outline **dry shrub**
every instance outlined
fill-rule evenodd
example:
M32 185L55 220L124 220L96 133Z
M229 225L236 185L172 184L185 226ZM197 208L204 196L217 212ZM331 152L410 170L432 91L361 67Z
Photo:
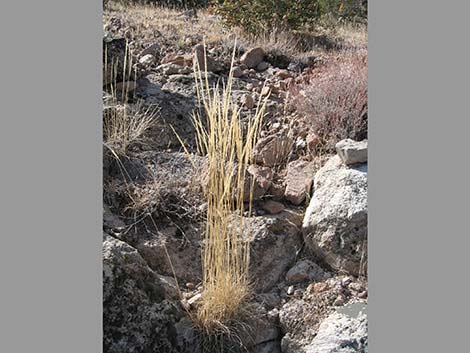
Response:
M346 138L360 140L367 137L367 112L368 106L367 83L367 50L359 50L358 51L340 52L334 57L327 60L325 64L313 70L306 75L304 83L292 89L291 105L296 111L305 127L318 136L320 141L318 148L325 152L332 152L337 141Z
M196 65L195 74L198 100L202 103L204 114L194 113L193 120L197 134L198 151L202 154L207 155L208 161L206 173L208 184L205 194L207 205L206 227L204 235L204 247L202 251L203 287L202 297L196 312L192 317L197 327L208 336L216 336L221 334L230 336L231 328L235 325L234 320L239 316L249 294L249 243L243 236L243 217L246 201L248 205L248 212L251 212L252 194L252 184L249 200L245 199L244 193L247 167L252 161L252 151L257 139L267 100L258 102L256 113L246 121L241 121L240 112L232 97L232 86L233 78L231 69L227 83L222 86L210 87L205 73Z

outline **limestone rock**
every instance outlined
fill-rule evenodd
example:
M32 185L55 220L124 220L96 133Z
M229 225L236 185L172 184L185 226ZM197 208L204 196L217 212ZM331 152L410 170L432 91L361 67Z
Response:
M233 77L238 78L242 76L243 76L243 71L239 66L235 66L234 68L233 66L233 72L232 70Z
M265 62L266 61L262 61L256 66L256 70L259 71L264 71L269 68L269 63Z
M140 63L144 65L152 65L155 61L155 57L151 54L146 54L139 59L139 63Z
M249 165L247 172L247 177L245 183L244 198L247 202L250 197L250 188L253 183L252 196L253 200L258 200L267 192L271 185L273 174L271 168L254 165Z
M316 337L307 345L303 349L305 353L367 353L368 339L367 318L365 314L361 314L356 317L351 317L337 312L332 314L321 323Z
M162 71L164 75L187 74L192 73L192 69L189 67L179 65L172 63L166 63L161 65L156 68L157 71Z
M266 166L275 166L281 163L286 159L290 152L293 145L293 139L285 132L281 132L262 138L258 141L254 149L254 158L257 163Z
M199 44L194 47L193 52L193 59L194 63L198 63L199 64L199 68L203 71L207 68L208 73L209 72L215 72L219 70L219 66L215 60L206 54L206 56L204 52L204 46L203 44Z
M246 218L244 226L246 236L249 237L251 243L250 270L254 280L254 287L257 292L266 293L282 278L283 273L291 266L295 259L296 252L301 246L299 234L299 227L302 219L297 213L284 211L274 216L270 215Z
M363 163L367 162L368 146L367 140L359 141L359 142L349 139L345 139L338 142L335 147L338 154L342 160L345 164L349 165L357 163Z
M174 64L172 65L191 67L193 63L193 56L191 55L175 55L169 54L162 59L161 63L164 64Z
M247 108L250 109L254 108L255 103L253 98L251 94L244 94L241 98L241 104Z
M301 160L297 160L289 163L287 169L286 185L285 196L286 199L295 205L300 205L305 199L308 194L309 196L314 175L314 166L313 162L309 162Z
M305 281L307 280L312 281L318 281L323 279L326 275L322 268L316 264L309 260L303 260L298 262L287 272L286 276L286 280L288 284L293 284Z
M263 61L265 54L264 50L260 47L256 47L249 50L243 54L240 60L242 64L246 65L249 68L255 68Z
M103 242L103 353L120 353L154 351L176 352L174 346L173 324L177 315L177 309L166 298L165 290L158 277L148 266L136 249L124 242L105 234Z
M337 270L345 271L355 275L366 272L367 258L367 164L360 164L349 167L343 164L339 156L334 156L317 172L314 182L314 192L303 221L303 232L307 247L332 267Z

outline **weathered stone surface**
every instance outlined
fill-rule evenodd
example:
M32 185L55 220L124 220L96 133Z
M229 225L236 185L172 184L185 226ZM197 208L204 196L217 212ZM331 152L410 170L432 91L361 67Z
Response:
M277 318L269 315L265 308L259 306L256 310L252 320L250 323L251 329L248 335L247 346L255 346L271 341L276 340L279 336L280 332L278 326L276 322Z
M306 212L303 223L303 232L307 247L336 270L340 270L355 274L365 273L367 262L367 164L362 164L349 167L344 165L339 156L334 156L317 172L314 182L315 191Z
M309 195L314 176L314 163L301 160L297 160L289 163L287 169L286 185L285 196L286 199L295 205L299 205L305 200L307 195Z
M235 66L234 68L233 66L233 72L232 70L233 76L233 77L238 78L242 76L243 76L243 71L239 66Z
M251 94L244 94L241 98L241 104L247 108L250 109L254 108L255 103L253 98Z
M250 189L253 184L252 195L253 200L257 200L261 198L267 191L271 185L273 174L271 168L254 165L250 165L248 168L246 177L244 194L244 198L247 202L250 198Z
M258 47L257 48L253 48L244 53L240 59L241 63L245 65L249 68L256 68L258 64L259 64L263 61L265 54L264 50L262 48Z
M194 47L193 52L193 58L194 62L199 64L199 68L204 72L206 68L208 72L215 72L219 70L219 66L215 60L206 54L206 56L204 52L204 46L203 44L199 44Z
M145 65L150 65L154 63L155 61L155 57L151 54L146 54L139 59L139 63Z
M287 132L283 131L260 139L257 143L254 149L254 158L256 163L271 167L279 164L285 160L290 152L293 145L293 139Z
M271 200L268 200L262 204L262 208L267 212L270 214L277 214L283 211L285 208L284 204L283 204L280 202L275 201Z
M200 250L199 242L200 234L194 231L184 233L187 241L184 247L181 247L181 235L176 227L169 227L161 230L158 234L146 234L145 236L139 237L135 240L135 246L152 269L159 273L169 277L173 276L173 272L179 280L188 281L199 281L202 275L201 271ZM168 258L168 254L172 261Z
M301 247L299 232L299 227L301 223L301 216L292 212L284 211L274 216L270 215L246 218L244 227L245 231L244 234L251 240L250 270L254 280L254 287L256 292L263 293L267 292L281 279L283 274L295 260L296 252Z
M301 349L307 342L308 337L313 337L315 333L314 327L309 324L311 314L314 315L312 306L307 302L302 299L293 299L283 305L279 313L279 319L281 331L284 335L281 341L281 348L283 353L296 353L303 352ZM317 319L313 316L312 319Z
M145 56L149 54L155 57L159 56L160 54L161 48L159 44L157 43L155 43L148 46L141 52L141 56Z
M174 278L174 277L167 276L161 275L157 275L158 278L161 284L165 290L166 296L168 298L175 299L175 300L179 299L179 290L178 285Z
M158 277L147 265L136 249L126 243L105 234L103 244L103 353L121 353L155 351L174 352L175 337L173 331L173 324L178 311L166 298L165 291Z
M276 76L284 80L285 79L291 78L292 76L291 72L285 69L282 69L276 72Z
M293 284L305 281L307 280L312 281L318 281L323 279L326 274L320 266L309 260L301 260L294 265L286 274L286 280L288 284Z
M191 55L167 55L162 59L161 63L164 64L171 64L179 66L191 67L193 63L193 56Z
M342 160L345 164L349 165L357 163L363 163L367 162L368 152L368 145L367 140L359 141L359 142L349 139L345 139L338 142L335 147L338 154Z
M167 63L161 65L156 68L157 71L162 71L163 74L166 75L185 74L188 74L192 72L192 70L190 67L178 65L173 63Z
M269 68L269 63L264 61L260 62L256 67L256 69L259 71L264 71Z
M258 345L254 347L254 348L250 350L250 353L281 353L281 350L280 343L277 339L272 341L266 342Z
M355 318L344 315L336 312L332 314L321 323L316 337L307 345L302 348L305 353L366 353L368 345L367 318L364 313Z

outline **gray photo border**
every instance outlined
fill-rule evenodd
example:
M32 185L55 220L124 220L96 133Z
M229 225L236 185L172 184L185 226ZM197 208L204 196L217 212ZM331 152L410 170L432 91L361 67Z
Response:
M1 72L1 110L0 147L2 158L0 190L2 244L0 248L0 352L11 353L93 353L102 351L102 327L101 244L102 240L101 121L102 1L42 0L29 2L4 1L0 4Z
M423 1L369 1L369 175L368 209L369 213L369 351L374 353L419 352L468 352L467 328L470 311L465 299L468 295L468 244L469 178L466 142L468 134L468 103L470 77L468 35L469 31L468 2L427 0Z
M2 40L0 147L2 158L0 190L2 244L0 248L0 351L10 353L42 352L53 353L89 353L102 351L101 232L102 227L101 142L101 1L44 0L30 3L11 1L0 4L0 36ZM470 77L468 43L468 8L463 1L370 1L369 40L369 95L370 99L369 172L369 352L437 352L467 352L468 284L468 202L470 198L467 137L469 130L461 125L469 118L468 99Z

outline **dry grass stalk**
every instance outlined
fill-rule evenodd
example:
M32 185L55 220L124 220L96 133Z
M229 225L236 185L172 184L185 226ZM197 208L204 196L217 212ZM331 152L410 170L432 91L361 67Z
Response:
M132 96L133 91L130 84L123 84L119 87L117 80L118 74L118 70L122 70L122 82L130 82L133 72L132 57L127 43L122 64L116 60L110 63L106 46L105 49L104 67L106 68L105 80L104 85L108 87L111 95L110 109L104 110L103 119L103 137L105 145L119 155L125 155L128 147L132 144L140 140L144 133L146 131L155 124L155 119L158 113L157 107L145 107L141 101L138 102L132 106L128 105L130 97L136 98ZM108 77L108 71L110 73L111 78Z
M249 243L243 236L243 214L245 210L245 202L248 202L248 211L251 212L252 192L249 200L244 199L244 188L247 167L252 162L252 151L257 139L267 100L258 102L258 108L253 116L249 118L245 126L241 119L240 111L233 101L231 88L233 79L231 68L227 83L210 88L206 73L195 63L195 77L197 89L197 97L204 107L205 117L197 112L193 116L193 122L196 129L198 150L208 156L206 200L208 205L202 255L203 277L203 295L196 313L192 316L196 325L205 332L210 335L230 332L230 326L242 307L249 293ZM232 65L235 51L232 58Z

